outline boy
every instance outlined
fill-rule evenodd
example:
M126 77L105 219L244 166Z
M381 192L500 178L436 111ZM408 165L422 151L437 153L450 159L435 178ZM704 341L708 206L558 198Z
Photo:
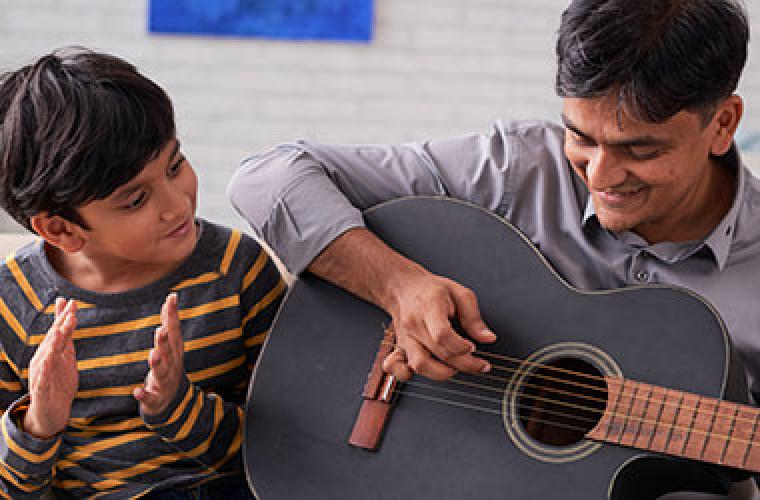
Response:
M82 49L63 49L0 78L0 195L3 207L14 219L42 238L9 256L0 271L0 405L5 411L0 424L0 496L7 498L38 497L51 489L57 497L146 498L251 497L240 467L243 404L250 372L286 287L274 264L259 244L235 231L195 218L197 179L176 138L172 104L163 90L122 59Z

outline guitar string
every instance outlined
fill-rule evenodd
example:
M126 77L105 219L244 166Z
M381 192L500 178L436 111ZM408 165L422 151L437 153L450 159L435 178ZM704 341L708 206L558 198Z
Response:
M531 377L575 386L605 394L607 393L606 384L607 378L554 366L529 361L509 356L492 353L485 351L474 351L476 353L498 359L509 361L520 365L568 374L601 382L605 384L605 388L564 379L560 379L537 373L532 373ZM686 406L679 401L670 401L653 397L640 396L635 388L632 393L626 393L625 381L629 380L621 377L609 377L621 382L620 396L648 404L654 403L660 404L665 408L675 409L677 414L684 408L691 408L690 406ZM722 401L693 394L697 398L715 401L720 405L728 403L739 406L755 413L754 417L746 418L735 415L733 419L735 423L741 422L755 424L760 416L757 410L746 405L740 405L732 402ZM510 379L487 374L470 374L474 377L479 377L504 383L508 382ZM516 373L518 368L492 363L492 368L509 373ZM606 402L606 400L580 394L571 394L573 396L598 402ZM550 392L566 392L547 387L541 386L541 388ZM395 344L383 341L382 344L394 346ZM663 396L668 394L664 391ZM641 383L633 381L637 384Z
M705 449L710 438L719 438L725 440L724 449L731 444L741 444L749 447L756 444L756 440L743 439L736 436L717 434L708 430L685 426L673 422L669 424L664 424L669 435L672 435L673 431L681 431L687 434L700 434L704 436L703 450ZM503 411L495 409L410 391L397 389L395 392L399 394L428 400L440 403L488 413L501 416ZM638 423L637 436L641 435L641 430L645 424L651 424L653 428L650 443L664 422L623 414L619 414L612 412L610 422L616 417L626 420L618 440L622 440L628 428L628 422ZM579 432L585 435L593 429L580 427L556 421L531 416L520 419L527 422L541 423L556 427L560 427ZM540 413L551 413L566 418L578 420L586 420L595 424L598 420L592 420L570 414L565 414L518 403L515 407L520 408L536 409ZM427 389L455 393L465 397L478 397L464 391L456 391L431 385L424 387ZM684 440L681 453L669 452L667 448L668 444L663 452L678 455L685 453L689 437ZM405 382L404 385L420 386L419 382ZM587 408L583 410L592 413L600 413L599 410ZM559 403L552 400L545 400L551 403ZM491 398L492 403L498 401ZM528 395L534 399L537 397Z
M755 440L744 439L729 435L718 434L712 430L700 429L681 425L675 421L671 423L666 423L656 420L647 419L646 415L637 416L626 413L609 412L611 419L620 418L629 422L639 422L639 431L644 424L650 424L654 426L665 424L670 430L678 430L686 432L703 434L708 438L721 438L736 443L751 445ZM534 399L546 403L569 407L593 414L604 415L604 410L561 401L523 393L523 397ZM666 400L659 401L640 397L630 397L631 394L626 395L622 389L619 397L628 396L630 400L651 401L676 408L674 419L684 407L694 412L695 417L701 414L697 404L693 407L680 404L668 405ZM473 383L451 378L449 382L467 385L486 390L502 392L502 390L493 386ZM738 418L736 408L734 408L733 422L735 427L737 421L742 421L755 423L757 419L748 419ZM532 385L527 383L521 385L542 389L548 392L557 392L550 387ZM492 376L488 378L502 382L507 382L510 380ZM712 412L712 419L720 417L716 414L717 406ZM536 363L530 363L543 368L554 368ZM503 370L515 372L513 368L499 367ZM593 386L586 387L593 390L606 390ZM590 398L602 403L606 403L605 399ZM561 383L566 381L561 379L551 378L550 379ZM573 414L563 414L567 418L574 418ZM570 393L571 396L582 397L581 394ZM562 369L564 371L576 374L573 371ZM624 382L626 379L617 379ZM581 371L578 375L584 375ZM534 375L539 379L539 375Z

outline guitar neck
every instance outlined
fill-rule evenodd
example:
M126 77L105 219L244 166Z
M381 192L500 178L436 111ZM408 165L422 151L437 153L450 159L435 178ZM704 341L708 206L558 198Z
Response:
M694 394L613 377L606 377L608 396L606 407L600 421L586 436L590 439L714 464L734 467L760 473L760 409Z

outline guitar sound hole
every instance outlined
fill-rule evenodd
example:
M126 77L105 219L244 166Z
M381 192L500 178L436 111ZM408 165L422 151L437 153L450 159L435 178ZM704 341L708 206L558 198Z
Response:
M606 404L607 393L602 374L591 364L585 361L573 358L559 358L545 364L528 375L518 397L519 419L528 435L545 444L555 446L569 446L581 441L600 419Z

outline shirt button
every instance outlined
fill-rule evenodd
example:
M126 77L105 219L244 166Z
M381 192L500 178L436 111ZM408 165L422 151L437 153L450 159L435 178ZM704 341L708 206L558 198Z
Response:
M644 282L648 281L649 277L649 273L645 271L638 271L635 276L636 280L640 282Z

